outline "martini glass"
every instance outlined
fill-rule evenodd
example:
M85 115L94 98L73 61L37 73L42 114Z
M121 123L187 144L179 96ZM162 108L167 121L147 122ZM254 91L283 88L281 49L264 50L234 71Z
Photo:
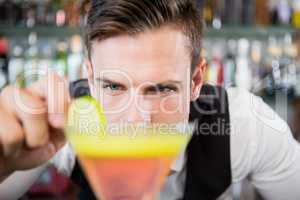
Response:
M191 135L191 126L185 126L181 124L106 124L104 116L102 111L96 100L89 97L84 97L78 99L73 102L69 110L68 117L68 122L66 130L68 140L69 140L78 156L80 163L97 198L104 200L154 200L168 174L170 165L174 160L179 152L185 147Z

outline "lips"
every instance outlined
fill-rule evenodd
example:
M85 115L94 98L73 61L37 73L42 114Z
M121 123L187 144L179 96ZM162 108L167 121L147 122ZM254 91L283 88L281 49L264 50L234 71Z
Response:
M135 196L129 195L131 196L123 195L117 195L119 196L114 196L108 199L109 200L142 200L142 197L140 196Z

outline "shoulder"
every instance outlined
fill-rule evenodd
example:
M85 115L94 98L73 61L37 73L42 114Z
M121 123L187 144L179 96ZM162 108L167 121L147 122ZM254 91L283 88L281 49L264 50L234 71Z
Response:
M236 88L227 88L231 126L231 140L230 138L231 146L231 158L233 181L236 182L246 177L255 169L257 165L263 158L261 158L261 153L257 154L259 148L276 146L284 136L286 136L289 132L289 128L285 121L281 119L275 111L271 108L259 97L245 90Z
M264 102L262 98L255 95L246 90L237 88L229 88L227 90L229 106L229 111L231 120L233 126L258 126L256 125L266 126L273 129L277 132L282 132L282 133L286 132L289 128L284 120L268 105Z

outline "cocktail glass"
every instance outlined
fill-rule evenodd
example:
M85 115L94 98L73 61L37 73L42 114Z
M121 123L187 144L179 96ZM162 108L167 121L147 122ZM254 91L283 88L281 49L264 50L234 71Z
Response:
M69 140L78 156L81 165L97 198L104 200L154 200L168 174L170 166L178 154L185 146L188 142L192 132L191 125L181 123L175 124L150 124L146 123L132 124L119 123L117 124L106 124L103 113L97 102L90 97L84 97L74 101L69 110L68 121L66 132Z

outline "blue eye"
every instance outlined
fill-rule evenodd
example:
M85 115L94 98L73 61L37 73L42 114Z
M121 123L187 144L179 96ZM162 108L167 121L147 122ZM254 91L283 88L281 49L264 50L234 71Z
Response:
M176 89L169 87L159 87L158 90L159 88L159 92L164 93L168 93L178 91Z
M113 84L109 84L103 85L104 90L105 89L109 89L113 91L125 90L124 89L124 87L118 84L115 84L111 83Z
M158 85L154 87L151 87L147 88L146 92L145 93L149 95L159 95L157 94L165 95L173 93L178 92L178 88L174 86L175 87L171 86Z
M161 93L171 93L179 91L178 90L178 88L177 87L169 86L164 86L160 85L162 86L158 86L158 91Z

